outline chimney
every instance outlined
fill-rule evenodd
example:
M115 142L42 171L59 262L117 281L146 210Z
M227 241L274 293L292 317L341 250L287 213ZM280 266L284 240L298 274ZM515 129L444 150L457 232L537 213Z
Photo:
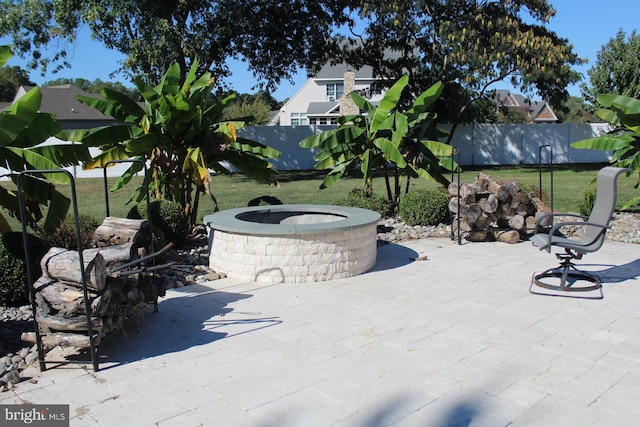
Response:
M344 74L343 80L344 88L344 93L339 102L340 116L351 115L356 115L360 113L359 109L353 102L350 97L350 93L355 90L355 73L351 70L347 70Z

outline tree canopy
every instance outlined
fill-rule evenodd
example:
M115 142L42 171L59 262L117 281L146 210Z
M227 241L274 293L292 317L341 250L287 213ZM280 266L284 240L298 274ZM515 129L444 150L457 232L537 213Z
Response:
M80 28L87 25L94 39L126 55L123 68L130 75L148 75L156 83L171 63L176 62L182 70L188 70L195 59L200 63L199 74L209 70L221 84L223 78L229 75L228 58L246 61L249 70L269 88L273 88L283 79L289 78L301 68L311 68L320 61L316 59L325 55L325 47L334 25L340 25L348 20L344 4L349 0L293 0L289 1L265 0L258 2L250 0L187 1L177 0L89 0L81 2L70 0L45 0L37 2L26 0L0 1L0 35L11 36L16 54L31 57L30 67L43 69L68 65L65 60ZM46 52L53 46L60 46L55 52Z
M582 90L583 95L593 108L599 106L596 100L598 94L622 95L633 98L640 98L640 35L633 31L627 39L625 32L620 29L615 37L611 39L607 44L601 47L594 65L587 72L590 82L590 87L583 83Z
M120 82L104 81L98 78L92 81L84 78L60 78L48 81L42 84L43 87L50 86L70 84L77 87L82 90L89 93L100 93L102 89L107 88L125 94L130 97L135 97L139 96L137 89L131 88Z
M342 54L337 60L346 62L356 68L366 65L373 67L374 74L385 82L393 82L402 74L409 74L414 95L439 80L445 83L445 90L437 108L442 119L454 122L472 120L468 113L470 104L488 94L493 83L504 80L527 94L537 94L555 107L561 105L568 95L565 87L580 80L580 75L570 67L584 62L573 51L568 41L544 27L555 12L547 0L404 0L391 2L380 0L361 0L356 7L364 26L351 28L353 35L340 43Z
M19 87L25 85L30 86L34 86L35 84L31 82L27 71L23 70L18 66L4 66L0 68L0 101L8 102L13 100Z

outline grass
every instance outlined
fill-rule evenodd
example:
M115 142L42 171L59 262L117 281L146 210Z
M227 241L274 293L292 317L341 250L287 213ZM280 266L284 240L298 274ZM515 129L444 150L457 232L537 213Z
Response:
M241 175L225 176L214 176L210 188L221 210L246 206L249 200L265 195L275 197L287 204L331 204L333 200L362 185L362 180L357 177L349 177L341 179L328 189L318 189L325 174L313 171L304 172L284 172L279 175L277 183L271 184L259 184ZM598 171L602 165L581 165L565 166L555 165L554 170L554 210L562 212L577 212L585 190L595 178ZM103 182L101 178L87 179L76 180L76 190L79 212L102 220L106 214ZM460 182L473 182L479 172L487 173L495 178L513 180L537 192L539 187L539 173L537 167L494 167L479 169L467 169L461 174ZM131 192L140 182L135 180L123 189L109 194L110 216L125 217L132 205L126 204ZM621 177L618 182L618 209L631 198L638 195L638 190L633 188L636 181L636 175ZM208 195L200 202L199 219L214 211L214 203ZM426 188L437 188L439 184L422 179L411 179L409 189ZM384 179L378 176L374 181L374 193L381 196L386 194ZM549 193L550 187L549 171L543 170L543 192ZM15 230L21 230L16 220L11 218L11 223ZM70 187L59 187L61 192L70 195ZM109 185L117 179L110 177Z

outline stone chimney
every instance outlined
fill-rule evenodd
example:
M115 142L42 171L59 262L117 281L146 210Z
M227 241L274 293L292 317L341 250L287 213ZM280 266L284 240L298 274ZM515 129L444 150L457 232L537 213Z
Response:
M360 113L359 109L353 102L350 97L350 93L355 90L355 73L351 70L347 70L344 74L343 80L344 88L344 92L343 96L339 99L339 110L341 116L350 115L356 115Z

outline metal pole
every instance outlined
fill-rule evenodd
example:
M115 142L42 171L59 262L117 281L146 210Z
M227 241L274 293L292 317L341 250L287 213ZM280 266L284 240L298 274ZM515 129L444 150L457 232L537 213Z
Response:
M550 144L546 144L539 147L538 161L539 177L539 196L542 200L542 148L549 148L549 161L550 183L550 196L551 200L550 204L551 212L554 212L554 191L553 168L553 148Z

